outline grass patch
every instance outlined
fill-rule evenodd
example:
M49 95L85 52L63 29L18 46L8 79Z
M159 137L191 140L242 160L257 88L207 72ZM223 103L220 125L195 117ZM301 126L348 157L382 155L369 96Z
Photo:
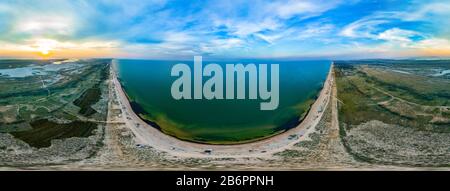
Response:
M296 150L286 150L273 154L276 156L280 156L286 159L290 159L294 158L305 157L307 155L306 152L304 152Z
M109 73L109 64L105 64L107 65L102 66L99 76L99 81L95 83L92 87L88 89L78 98L73 102L74 104L75 105L81 108L79 112L81 114L87 117L88 117L98 112L91 107L100 100L102 93L100 88L101 82L106 81L104 80L108 79Z
M450 129L444 125L437 125L430 122L433 115L441 115L432 110L427 110L422 107L401 101L397 100L390 100L389 96L383 95L378 89L388 92L399 98L407 100L414 96L414 103L420 104L433 102L440 103L445 103L449 101L442 98L433 97L431 102L426 100L431 98L428 96L417 96L415 92L412 88L407 89L391 83L386 82L382 83L373 77L369 76L362 72L360 66L349 67L346 65L337 65L336 70L336 80L338 92L338 97L343 103L339 104L339 118L341 125L346 124L346 130L363 123L373 120L378 120L388 124L397 124L401 126L414 128L422 130L429 130L443 132L449 131ZM398 81L411 79L394 78ZM384 100L389 102L381 104ZM430 96L433 92L429 92ZM427 87L431 89L434 87ZM400 91L404 93L399 94Z
M46 119L42 119L30 123L33 129L28 131L16 132L11 133L14 137L23 141L29 144L30 146L38 148L42 148L51 146L51 140L57 139L61 139L75 137L87 137L93 135L93 130L97 129L97 124L90 122L86 122L76 121L66 124L60 124L50 121Z
M98 112L91 107L91 106L96 103L100 100L101 93L100 88L96 87L92 87L94 88L90 88L87 90L78 98L73 102L74 104L75 105L81 108L79 112L81 114L85 116L90 116Z

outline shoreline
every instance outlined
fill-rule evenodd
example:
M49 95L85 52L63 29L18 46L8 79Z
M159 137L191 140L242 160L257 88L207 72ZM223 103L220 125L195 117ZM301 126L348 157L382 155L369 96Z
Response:
M309 113L313 104L310 104L307 110L303 113L302 113L303 117L300 116L296 117L296 122L295 126L289 127L284 127L290 125L289 121L284 124L277 127L275 129L279 128L283 129L278 131L266 136L256 138L252 139L233 142L227 143L218 143L204 142L187 139L182 138L172 135L165 133L157 123L146 119L140 116L141 114L145 115L145 113L136 112L135 106L132 105L136 104L139 105L136 107L142 107L136 102L131 100L126 92L122 89L122 90L126 96L129 103L130 103L131 109L138 117L148 125L152 127L165 134L180 140L182 141L199 144L206 145L220 145L218 146L236 145L247 144L260 141L266 139L273 137L286 132L290 130L291 129L295 128L301 123L302 123L306 115L303 115Z
M326 78L325 80L320 88L317 88L316 92L305 101L313 100L313 102L309 104L306 110L300 114L295 117L295 123L292 119L282 124L275 127L274 129L277 130L270 134L263 136L250 139L241 140L237 141L220 141L216 142L210 141L211 142L205 141L197 141L194 139L189 139L180 137L166 133L163 130L159 124L143 117L141 115L150 114L144 110L141 105L135 101L131 99L131 98L126 91L126 87L122 84L119 77L117 77L117 81L119 82L121 90L124 94L131 107L131 110L143 121L148 125L160 131L160 132L180 140L183 141L205 145L217 145L221 146L232 145L236 145L247 144L260 141L266 139L273 137L286 132L300 125L305 119L307 115L310 111L313 105L318 99L326 81Z
M175 156L200 157L233 157L257 155L257 156L273 154L297 143L305 139L306 135L313 131L318 122L322 116L322 110L328 104L331 93L333 62L331 65L322 89L318 93L317 98L307 111L305 116L298 121L300 122L293 127L279 133L277 133L257 139L250 140L247 142L238 142L235 144L212 144L180 139L165 133L149 124L133 111L131 103L118 79L115 60L113 60L111 65L112 73L113 89L123 114L122 118L125 122L127 127L132 131L135 136L136 143L139 145L147 145L159 150L167 152ZM213 152L205 153L206 149Z

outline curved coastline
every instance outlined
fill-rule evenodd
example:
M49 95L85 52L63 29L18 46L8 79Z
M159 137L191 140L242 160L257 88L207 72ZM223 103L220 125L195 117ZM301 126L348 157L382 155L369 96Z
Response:
M121 91L122 91L126 98L131 108L131 109L136 116L148 125L158 130L162 133L180 140L183 141L199 144L208 145L235 145L246 144L255 142L272 137L285 132L292 128L294 128L302 122L304 118L296 117L296 121L295 125L289 125L293 127L284 128L291 121L289 121L282 125L275 128L277 129L281 129L269 135L251 139L239 141L226 143L213 143L198 141L190 139L184 139L184 138L169 134L164 132L158 123L149 120L142 117L141 118L141 114L145 115L148 114L138 103L132 100L128 94L127 94L123 84L120 81L118 77L117 78L118 83L119 81ZM303 113L308 113L312 105L312 103L308 108L309 109Z
M113 71L111 76L114 89L124 114L128 117L123 116L124 120L127 124L127 127L131 129L135 136L137 143L151 146L158 149L180 156L205 155L204 151L208 149L214 150L215 155L220 156L240 156L244 154L248 156L255 153L272 153L286 146L295 144L303 139L309 133L310 127L315 126L321 117L321 112L318 107L322 108L327 105L331 94L332 77L331 73L333 68L333 64L331 64L327 77L322 88L317 94L317 99L310 105L303 118L299 115L299 120L294 124L290 123L291 128L286 128L282 131L271 134L271 135L245 141L240 141L233 144L211 144L203 142L198 142L190 140L181 139L165 133L161 130L157 124L148 123L149 121L141 117L132 106L132 102L129 98L118 79L114 62L111 66ZM298 139L291 140L294 135Z
M268 135L259 137L231 142L222 143L218 143L203 141L197 141L194 139L187 139L166 133L162 129L160 125L156 122L141 117L141 114L144 115L148 114L138 103L132 100L128 95L125 90L122 89L127 98L128 102L130 103L131 109L140 119L150 126L160 131L160 132L180 140L193 143L208 145L235 145L246 144L260 141L271 137L276 136L290 130L291 129L296 127L301 124L311 109L313 104L309 104L308 109L300 115L286 122L282 125L278 126L273 129L277 130ZM320 94L320 90L319 92L316 94ZM316 98L314 102L318 99Z

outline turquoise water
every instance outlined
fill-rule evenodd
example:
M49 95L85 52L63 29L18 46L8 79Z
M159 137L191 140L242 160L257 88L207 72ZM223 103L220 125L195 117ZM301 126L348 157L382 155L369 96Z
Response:
M299 122L302 115L307 112L310 104L314 101L315 97L320 91L328 73L331 61L266 61L262 60L234 62L213 62L223 66L225 71L225 64L234 64L241 63L245 65L250 63L259 64L279 64L280 78L279 106L276 110L260 111L260 103L264 100L236 100L208 100L204 99L198 100L176 100L172 98L170 89L172 84L178 77L172 77L170 74L172 66L178 63L184 63L190 65L193 73L193 62L137 60L118 60L117 65L120 81L125 91L131 100L133 108L141 117L154 126L167 134L186 140L198 142L218 144L229 144L250 141L270 136L296 126ZM211 62L203 61L204 66ZM209 77L203 77L204 82Z

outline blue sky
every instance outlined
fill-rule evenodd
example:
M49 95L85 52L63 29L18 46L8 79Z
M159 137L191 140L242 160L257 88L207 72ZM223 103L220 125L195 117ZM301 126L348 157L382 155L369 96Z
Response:
M108 0L91 1L75 0L15 1L3 0L0 4L0 57L28 57L48 55L54 57L105 57L161 59L182 58L191 58L195 55L202 55L211 58L275 58L310 59L402 58L428 56L450 57L450 0L430 1L370 0L366 1L358 0L301 0L271 1L249 0L170 1L160 0L153 1L135 0L128 1Z

